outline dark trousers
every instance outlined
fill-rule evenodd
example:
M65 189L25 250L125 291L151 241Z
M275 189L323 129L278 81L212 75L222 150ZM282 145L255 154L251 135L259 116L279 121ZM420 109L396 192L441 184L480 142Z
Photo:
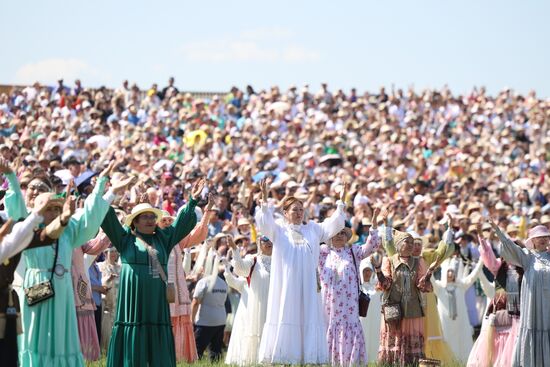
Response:
M98 305L96 305L96 309L94 312L95 321L98 338L99 343L101 346L101 336L102 312L102 306L101 303L98 307Z
M206 326L194 325L194 333L196 344L198 356L200 359L208 346L210 351L209 355L211 361L218 361L221 357L222 354L223 340L225 325L217 326Z
M15 317L7 316L5 334L4 339L0 339L0 365L7 367L18 367L18 351L17 338L16 321Z

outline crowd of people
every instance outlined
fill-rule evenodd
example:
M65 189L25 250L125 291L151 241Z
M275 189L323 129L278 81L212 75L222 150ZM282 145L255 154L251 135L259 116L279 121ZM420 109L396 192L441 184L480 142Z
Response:
M165 88L141 89L125 80L118 89L86 88L78 79L71 88L60 79L55 87L36 84L0 95L0 172L4 176L0 236L0 354L9 366L81 366L106 354L108 366L174 366L181 361L192 363L208 352L213 361L225 357L226 364L326 364L348 366L377 362L390 365L456 363L471 366L546 366L550 360L550 322L544 306L550 295L550 187L550 101L506 89L492 97L482 87L458 96L446 88L422 91L380 88L376 93L331 91L325 83L315 92L309 86L255 90L252 86L203 99L179 91L172 77Z

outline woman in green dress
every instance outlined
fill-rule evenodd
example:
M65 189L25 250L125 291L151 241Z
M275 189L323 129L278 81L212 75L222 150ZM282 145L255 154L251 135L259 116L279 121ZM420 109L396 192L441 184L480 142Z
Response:
M157 225L162 216L162 212L148 204L140 204L135 207L125 221L126 227L121 226L113 208L110 209L102 224L102 228L118 251L122 261L116 314L107 357L107 365L114 367L127 366L168 367L176 365L175 351L166 288L166 277L168 257L173 247L179 243L194 227L196 223L195 207L197 202L195 198L199 197L206 181L200 180L193 186L189 202L180 212L175 222L167 228L160 229Z

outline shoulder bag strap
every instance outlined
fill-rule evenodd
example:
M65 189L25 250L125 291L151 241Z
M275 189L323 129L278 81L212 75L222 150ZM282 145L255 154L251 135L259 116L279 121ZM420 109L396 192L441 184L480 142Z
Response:
M354 265L355 269L356 269L357 277L358 289L359 293L361 293L360 280L360 275L359 270L357 267L357 266L354 254L353 249L351 246L350 249Z
M52 267L49 281L51 282L53 280L53 276L55 272L55 269L58 257L59 247L59 242L57 239L55 242L55 252L53 265Z
M138 240L140 240L145 246L151 261L152 265L158 272L160 277L161 277L162 281L168 284L168 280L165 272L161 265L159 260L158 259L157 253L153 246L152 246L143 239L137 232L133 231L132 230L132 234L134 234Z

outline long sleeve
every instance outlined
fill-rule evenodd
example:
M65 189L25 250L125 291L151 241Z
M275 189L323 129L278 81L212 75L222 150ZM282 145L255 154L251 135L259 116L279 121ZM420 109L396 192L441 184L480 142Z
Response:
M489 243L486 239L482 239L481 237L478 237L479 244L480 258L487 268L494 274L496 274L500 268L502 264L502 259L497 259Z
M247 277L250 273L250 271L254 262L254 261L253 257L249 256L245 257L243 260L240 254L240 251L234 251L233 254L233 261L234 271L238 276Z
M181 210L176 219L172 225L166 228L161 230L169 235L169 243L168 245L170 249L181 241L184 237L188 235L195 226L196 222L196 218L195 209L197 202L195 199L191 198L185 207Z
M204 270L205 262L206 259L208 254L209 247L207 243L203 243L200 247L198 255L192 270L192 275L198 275L202 268L203 271Z
M377 289L383 291L389 290L392 284L392 275L390 258L386 257L384 257L382 262L381 269L381 273L382 273L384 277L384 281L382 283L379 278L379 280L376 286Z
M273 214L274 208L264 203L262 203L258 211L256 212L255 219L259 232L264 235L268 237L274 244L276 243L275 234L276 234L278 225L275 221Z
M185 274L190 274L191 270L192 261L192 257L190 252L188 249L184 249L186 250L183 250L183 267Z
M111 243L107 236L104 232L100 232L96 237L92 239L82 246L83 253L91 255L97 255L101 254L104 250L108 248Z
M72 216L67 227L63 233L64 236L68 236L68 240L73 248L82 246L85 243L95 237L110 206L102 197L107 181L107 177L101 177L98 181L92 193L85 201L83 210L79 213Z
M495 286L494 282L490 282L485 275L483 271L481 271L479 277L481 287L483 291L488 298L494 298L496 293L495 290Z
M345 205L342 201L338 201L337 208L330 217L325 219L321 224L316 224L321 228L321 233L320 242L326 242L330 239L345 227L345 210L344 212Z
M477 263L470 273L465 277L461 280L457 280L457 283L461 284L464 288L465 289L467 289L472 286L479 276L480 273L483 267L483 263L482 261L478 261Z
M4 199L5 206L8 217L14 219L12 220L17 221L22 218L26 218L29 214L27 210L23 195L21 191L19 182L14 172L5 175L7 179L9 184L9 188L6 192Z
M224 270L224 276L227 283L230 287L235 289L236 290L240 293L242 293L246 284L246 280L238 278L230 272L226 270L225 272Z
M211 216L207 213L205 213L200 221L183 240L178 243L181 249L187 248L199 244L205 240L208 234L208 225Z
M449 228L444 235L444 240L439 241L438 247L434 250L423 250L422 256L426 263L430 265L435 261L437 261L440 263L444 260L448 258L453 254L454 250L454 245L452 241L453 235L453 231Z
M11 232L5 236L0 245L0 263L8 259L22 251L30 244L34 234L34 228L38 226L43 221L43 217L35 213L31 213L23 222L19 222L14 225Z
M527 249L523 249L515 244L512 240L497 227L495 231L502 245L501 248L501 257L510 264L524 268L527 268L530 261L530 256Z
M118 218L113 208L111 206L108 210L106 215L102 222L101 227L115 248L117 248L118 252L121 253L124 251L124 243L123 239L128 233L124 229L120 223Z
M367 239L365 244L361 246L358 252L358 256L360 260L361 260L369 256L380 247L381 241L377 229L369 228L369 235Z
M390 223L388 223L388 224L385 228L385 237L383 241L383 246L388 256L392 256L396 254L397 253L393 239L392 232L392 227Z
M419 260L416 283L417 286L421 292L430 292L433 290L431 282L429 280L425 280L428 270L426 264L423 259L419 259Z

